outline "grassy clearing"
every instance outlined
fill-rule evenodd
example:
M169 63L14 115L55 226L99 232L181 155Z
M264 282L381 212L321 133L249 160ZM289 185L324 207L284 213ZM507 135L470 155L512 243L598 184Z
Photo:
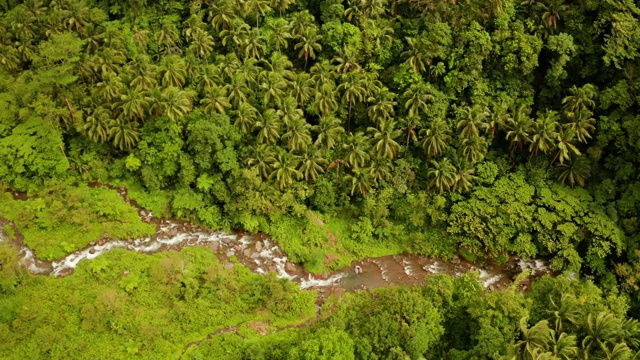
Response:
M0 297L0 359L36 359L45 358L84 359L99 359L108 354L108 359L177 359L186 344L206 338L209 333L246 323L247 328L266 331L306 322L315 316L315 291L300 291L297 285L287 280L252 273L241 264L227 270L208 248L186 248L179 252L170 252L146 255L119 249L111 251L91 261L83 261L72 276L64 278L30 277L26 280L27 286L19 286Z
M126 203L115 191L105 188L90 188L85 185L74 187L64 185L40 191L26 200L14 200L10 194L5 192L0 195L0 216L12 221L24 237L25 244L36 252L39 258L46 260L54 260L87 246L87 244L104 236L123 239L134 238L151 235L155 230L154 226L142 222L134 208Z

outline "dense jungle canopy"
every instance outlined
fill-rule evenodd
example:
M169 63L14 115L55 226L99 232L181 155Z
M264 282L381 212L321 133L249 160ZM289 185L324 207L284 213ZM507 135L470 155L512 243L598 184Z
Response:
M11 240L0 245L0 357L13 359L178 358L189 343L202 340L184 354L191 359L640 359L640 169L640 2L636 0L75 0L0 0L0 211L6 238L23 240L43 260L57 260L102 237L133 238L154 233L114 191L97 185L127 188L129 197L158 217L174 217L210 228L267 233L296 261L315 274L332 271L362 258L404 253L451 259L456 253L475 263L504 263L512 256L547 259L559 277L542 279L524 294L515 287L498 291L484 290L472 273L459 278L435 274L424 285L364 291L328 299L315 318L315 292L302 290L287 280L253 274L241 265L225 268L207 248L148 256L119 250L82 263L74 275L62 278L35 276L19 266L18 251ZM124 269L139 275L122 278Z

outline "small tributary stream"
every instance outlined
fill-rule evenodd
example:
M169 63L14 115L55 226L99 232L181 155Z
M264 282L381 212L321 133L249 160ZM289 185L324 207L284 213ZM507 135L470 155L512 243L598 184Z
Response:
M150 254L165 251L177 251L187 246L202 246L210 248L227 268L233 267L232 257L257 273L275 272L279 277L289 279L298 283L302 289L317 289L322 297L336 291L352 291L360 289L370 289L403 284L421 284L427 274L446 274L457 276L469 271L479 271L479 278L485 287L491 289L505 289L521 271L530 270L530 278L524 284L551 272L547 262L540 260L523 260L513 257L507 264L478 267L456 257L449 262L427 257L407 254L364 259L353 263L347 267L325 275L314 275L305 271L302 266L290 262L284 252L269 237L262 234L252 235L241 233L226 233L207 229L174 219L156 219L151 212L138 208L141 219L146 222L156 224L156 233L150 237L130 240L110 239L100 239L81 250L75 252L57 261L48 262L39 260L32 250L25 246L20 247L20 264L35 274L65 276L71 274L80 261L93 259L112 249L119 248ZM0 226L0 241L10 241L6 235ZM126 199L126 192L120 189L119 193Z

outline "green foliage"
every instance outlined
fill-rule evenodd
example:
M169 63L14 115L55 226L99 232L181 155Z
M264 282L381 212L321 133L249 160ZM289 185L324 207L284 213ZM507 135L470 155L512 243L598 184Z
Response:
M76 187L62 183L36 194L26 200L13 200L7 192L2 195L3 199L0 203L0 216L12 221L23 236L25 244L35 251L40 259L47 260L59 259L68 254L83 248L89 243L103 237L130 239L151 235L155 231L155 227L141 221L135 209L127 204L115 191L100 187L92 188L85 186Z

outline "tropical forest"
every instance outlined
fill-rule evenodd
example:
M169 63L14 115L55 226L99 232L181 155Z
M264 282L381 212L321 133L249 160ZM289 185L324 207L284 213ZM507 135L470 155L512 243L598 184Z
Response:
M640 359L640 0L0 0L0 358L7 359L438 360L495 360Z

